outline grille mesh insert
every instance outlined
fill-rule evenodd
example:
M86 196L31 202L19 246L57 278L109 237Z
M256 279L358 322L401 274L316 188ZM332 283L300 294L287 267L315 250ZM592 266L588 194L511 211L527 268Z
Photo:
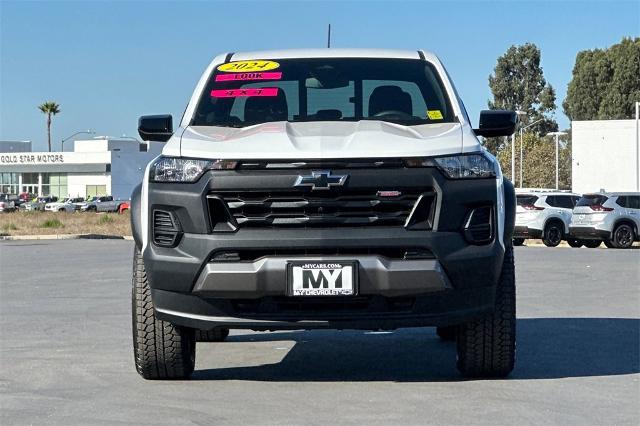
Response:
M277 227L352 226L356 225L377 226L403 226L421 192L416 191L410 192L404 191L398 196L382 196L376 191L340 192L326 191L306 192L294 191L272 192L248 192L222 193L214 194L223 200L236 223L241 227Z

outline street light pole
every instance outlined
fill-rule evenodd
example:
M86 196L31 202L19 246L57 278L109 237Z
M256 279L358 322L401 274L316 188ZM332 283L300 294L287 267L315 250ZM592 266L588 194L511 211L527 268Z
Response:
M640 102L636 102L636 191L640 191Z
M544 120L543 118L539 119L532 123L524 127L520 128L520 184L519 188L523 188L523 131L532 126Z
M515 183L515 131L513 135L512 133L511 144L511 178Z
M516 177L515 168L515 131L512 135L511 145L511 178L515 186L515 175ZM520 121L520 116L526 116L527 113L525 111L517 110L515 111L518 117L518 125Z
M72 138L77 135L82 134L95 134L95 131L89 129L85 131L79 131L66 138L62 139L61 144L61 149L63 153L64 151L64 143L68 140Z
M562 136L568 134L565 132L551 132L546 135L549 136L555 136L555 154L556 158L555 171L556 175L555 176L555 189L558 190L559 188L559 136Z

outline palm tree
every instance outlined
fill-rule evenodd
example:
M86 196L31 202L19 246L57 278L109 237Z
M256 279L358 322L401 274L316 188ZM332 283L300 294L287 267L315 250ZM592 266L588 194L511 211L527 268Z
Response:
M55 115L61 112L60 107L58 103L51 101L49 101L42 104L38 107L41 112L47 115L47 127L48 145L48 149L50 153L52 151L51 142L51 129L52 115Z

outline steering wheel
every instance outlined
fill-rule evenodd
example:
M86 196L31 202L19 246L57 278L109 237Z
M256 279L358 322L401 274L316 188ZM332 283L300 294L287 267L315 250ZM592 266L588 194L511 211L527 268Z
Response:
M381 111L373 115L372 117L396 116L404 117L409 118L413 118L413 115L407 113L403 111L395 110L384 110L386 111Z

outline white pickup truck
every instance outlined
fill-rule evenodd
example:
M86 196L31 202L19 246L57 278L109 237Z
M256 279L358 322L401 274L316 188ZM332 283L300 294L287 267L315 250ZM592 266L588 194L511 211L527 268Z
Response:
M143 140L166 141L162 154L148 165L143 182L132 194L131 217L135 243L132 299L133 341L136 370L146 379L187 378L194 371L196 342L204 330L214 333L212 340L223 340L229 329L276 330L316 328L390 330L402 327L436 327L441 338L457 340L457 367L464 376L486 377L507 376L515 365L515 282L512 237L515 213L515 194L512 184L503 177L497 160L483 149L477 137L512 135L517 121L512 111L482 111L479 127L474 129L449 77L439 59L430 52L352 49L308 49L222 54L214 59L201 78L178 127L174 130L171 115L141 116L138 130Z

